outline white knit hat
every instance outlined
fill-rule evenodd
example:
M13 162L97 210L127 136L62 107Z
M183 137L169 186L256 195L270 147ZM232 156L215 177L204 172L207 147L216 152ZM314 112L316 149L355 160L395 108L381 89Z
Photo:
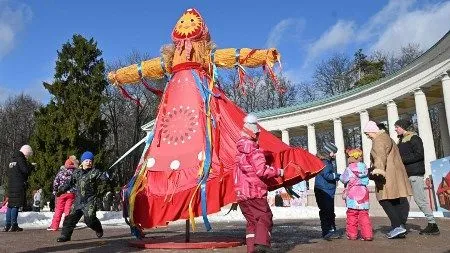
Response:
M257 117L253 114L248 114L244 119L244 128L248 129L249 130L253 133L255 134L260 132L260 130L258 126L257 125Z
M26 156L24 157L28 157L32 155L33 153L33 151L30 145L23 145L20 149L20 151Z
M244 119L244 121L245 123L256 124L258 120L256 116L255 115L250 113L250 114L247 115Z

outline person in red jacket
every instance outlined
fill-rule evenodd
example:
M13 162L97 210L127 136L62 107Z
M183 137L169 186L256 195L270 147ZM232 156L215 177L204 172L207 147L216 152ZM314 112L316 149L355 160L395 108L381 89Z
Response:
M249 114L244 120L244 125L241 138L237 142L237 165L234 172L235 190L237 201L242 212L247 221L246 236L247 252L265 252L270 250L270 242L271 232L273 224L272 219L272 213L267 201L267 186L262 180L282 176L284 172L282 169L277 169L267 165L265 157L257 142L260 131L257 125L257 120L256 116Z

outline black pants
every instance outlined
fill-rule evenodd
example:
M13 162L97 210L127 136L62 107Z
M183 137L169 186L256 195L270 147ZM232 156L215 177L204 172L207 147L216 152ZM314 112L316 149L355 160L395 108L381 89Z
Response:
M64 219L62 231L61 236L68 238L71 238L71 236L76 225L83 215L84 215L84 220L87 226L92 229L96 232L101 232L103 231L102 226L95 214L95 212L83 212L83 210L79 209L78 210L74 210Z
M401 225L405 225L408 217L409 209L409 203L407 198L406 197L402 197L402 198L383 200L379 201L380 204L384 210L391 222L392 229L400 226Z
M319 215L321 223L322 235L323 236L327 234L331 229L336 229L335 221L334 202L334 198L324 191L320 189L315 188L314 191L317 204L319 208Z

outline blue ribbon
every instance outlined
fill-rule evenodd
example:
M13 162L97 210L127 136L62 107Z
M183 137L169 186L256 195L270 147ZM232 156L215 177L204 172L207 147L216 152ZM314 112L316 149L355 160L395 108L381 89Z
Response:
M211 230L211 226L207 216L207 200L206 185L209 174L211 163L211 149L210 140L207 127L207 124L205 124L205 131L206 135L205 142L205 158L203 170L203 176L199 179L200 187L200 195L201 199L202 215L205 227L207 231ZM192 71L192 73L196 82L197 87L204 102L205 107L205 111L209 111L209 104L208 100L210 95L215 95L207 89L202 83L199 77L196 72ZM206 120L209 120L207 116L206 115Z
M200 78L196 72L192 70L192 73L196 82L196 85L205 104L206 107L207 102L206 100L209 94L217 98L221 97L220 96L220 94L215 94L204 85L203 84Z

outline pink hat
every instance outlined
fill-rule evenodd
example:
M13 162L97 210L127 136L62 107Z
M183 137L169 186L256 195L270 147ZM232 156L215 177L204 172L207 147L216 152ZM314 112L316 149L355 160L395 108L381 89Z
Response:
M374 121L369 121L364 128L364 132L366 133L370 133L371 132L376 133L380 131L379 127L377 125Z

